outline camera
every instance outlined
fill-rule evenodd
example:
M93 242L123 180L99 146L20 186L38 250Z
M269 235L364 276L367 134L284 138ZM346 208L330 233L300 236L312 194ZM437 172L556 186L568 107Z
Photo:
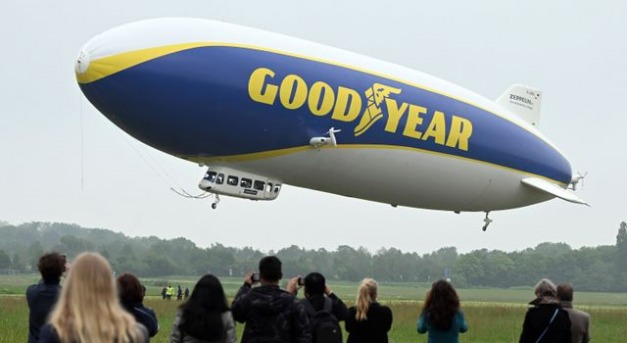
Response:
M260 281L260 277L258 272L257 274L256 272L251 275L251 280L254 284L255 283Z
M297 282L297 283L299 286L303 286L304 284L304 278L299 276Z

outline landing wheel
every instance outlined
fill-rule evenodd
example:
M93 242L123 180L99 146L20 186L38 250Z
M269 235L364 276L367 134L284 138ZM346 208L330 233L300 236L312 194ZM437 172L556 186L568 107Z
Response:
M486 215L484 219L484 223L485 223L483 227L482 226L482 231L484 231L485 232L490 224L491 222L492 224L493 220L489 218L489 212L491 211L485 211Z
M212 202L212 209L216 209L219 202L220 202L220 198L218 194L215 194L215 200L213 204Z

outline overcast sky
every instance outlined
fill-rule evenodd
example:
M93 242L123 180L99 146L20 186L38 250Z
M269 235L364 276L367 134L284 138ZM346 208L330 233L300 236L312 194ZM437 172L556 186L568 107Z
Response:
M310 249L336 249L338 245L362 246L373 252L383 247L424 254L451 245L463 252L479 249L521 250L545 242L565 242L573 247L613 245L620 222L627 219L626 190L627 148L627 3L623 1L408 1L398 2L352 1L117 1L23 1L5 1L0 12L0 40L3 46L0 56L0 219L15 225L32 221L75 223L84 227L109 229L131 236L186 237L203 247L216 243L238 247L248 246L266 251L295 244ZM576 171L588 172L584 188L577 193L592 205L588 208L556 199L526 208L491 213L493 221L487 232L481 232L483 213L455 213L398 207L288 186L274 202L258 202L224 197L217 210L211 210L211 201L181 198L169 189L177 186L194 194L205 169L154 150L124 133L93 108L80 92L73 73L74 61L82 45L99 32L128 22L166 16L200 17L265 29L338 47L416 69L458 84L494 100L511 84L522 83L544 90L540 129L564 152Z

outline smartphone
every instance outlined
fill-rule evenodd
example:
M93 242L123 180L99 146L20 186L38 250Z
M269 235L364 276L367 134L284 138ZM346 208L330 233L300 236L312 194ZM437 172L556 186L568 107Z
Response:
M259 273L253 273L251 277L251 279L253 283L261 281L260 280Z
M304 284L304 278L300 277L298 277L298 281L297 282L299 286L303 286Z

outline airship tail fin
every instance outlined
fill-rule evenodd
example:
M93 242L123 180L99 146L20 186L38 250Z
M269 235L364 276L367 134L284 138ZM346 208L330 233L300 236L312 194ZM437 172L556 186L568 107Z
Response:
M519 84L515 84L511 86L498 98L496 102L528 122L535 126L539 126L540 113L542 97L542 91L531 87Z
M580 198L573 192L567 189L565 189L555 184L540 178L529 177L521 180L522 183L526 185L541 191L570 202L580 204L588 205L585 200Z

